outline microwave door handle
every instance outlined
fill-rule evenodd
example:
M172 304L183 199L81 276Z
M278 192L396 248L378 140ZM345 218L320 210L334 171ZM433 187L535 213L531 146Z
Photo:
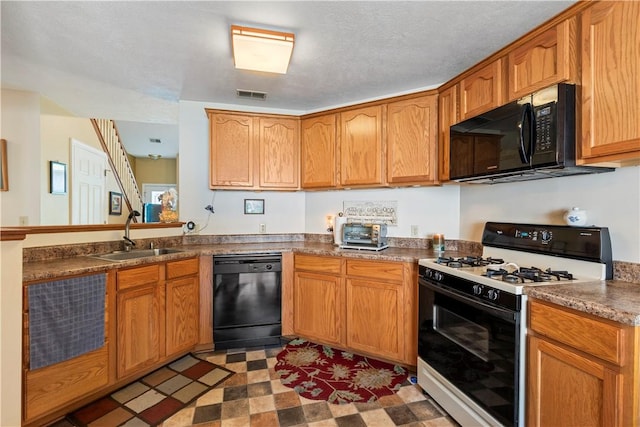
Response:
M523 164L531 165L534 150L535 138L534 113L531 103L523 104L519 133L520 144L519 153ZM528 140L528 143L525 143L525 136Z
M529 161L525 147L525 129L527 118L527 108L530 104L525 104L522 110L521 115L521 119L519 125L519 153L521 160L523 164L529 164Z

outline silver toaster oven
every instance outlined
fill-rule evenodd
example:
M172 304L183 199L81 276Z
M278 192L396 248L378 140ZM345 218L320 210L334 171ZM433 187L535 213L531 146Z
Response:
M375 249L387 247L387 224L355 223L347 223L343 225L342 245L345 247L352 247L373 248Z

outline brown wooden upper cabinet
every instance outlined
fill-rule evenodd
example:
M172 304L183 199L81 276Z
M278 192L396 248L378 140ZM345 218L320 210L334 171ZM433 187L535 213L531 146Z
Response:
M391 185L435 183L438 179L437 172L437 103L438 98L436 94L394 102L387 104L387 144L387 183Z
M454 85L446 89L439 93L439 119L438 154L439 160L438 173L440 181L448 181L450 177L450 127L458 122L458 85Z
M295 118L267 115L218 112L213 110L207 110L210 122L210 189L276 189L297 190L299 185L299 120Z
M640 161L640 1L618 1L616 2L595 2L581 13L581 33L582 109L581 156L585 164L603 161Z
M345 187L370 187L383 185L384 174L383 167L383 154L384 150L383 137L383 109L382 105L377 105L340 112L340 184Z
M577 52L576 41L577 37L576 18L572 17L543 32L511 50L508 54L508 100L512 101L559 82L576 82L577 62Z
M301 120L301 187L304 189L312 189L335 188L337 184L336 149L336 130L337 114L328 114L328 115Z
M464 120L493 109L504 104L505 93L504 88L505 84L503 68L503 59L500 58L478 69L460 81L460 119Z

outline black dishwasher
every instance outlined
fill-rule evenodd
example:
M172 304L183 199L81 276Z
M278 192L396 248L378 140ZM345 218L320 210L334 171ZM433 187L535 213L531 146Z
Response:
M224 349L279 344L281 335L281 273L282 269L280 253L267 253L265 254L217 255L213 257L214 268L213 275L214 296L213 300L214 338L215 349Z

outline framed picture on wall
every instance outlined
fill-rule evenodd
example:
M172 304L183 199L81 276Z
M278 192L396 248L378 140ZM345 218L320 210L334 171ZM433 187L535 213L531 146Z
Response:
M53 194L63 195L67 193L67 184L66 171L67 167L66 164L55 161L50 161L50 193Z
M264 214L264 199L244 199L244 214Z
M109 192L109 215L122 215L122 194L115 192Z

